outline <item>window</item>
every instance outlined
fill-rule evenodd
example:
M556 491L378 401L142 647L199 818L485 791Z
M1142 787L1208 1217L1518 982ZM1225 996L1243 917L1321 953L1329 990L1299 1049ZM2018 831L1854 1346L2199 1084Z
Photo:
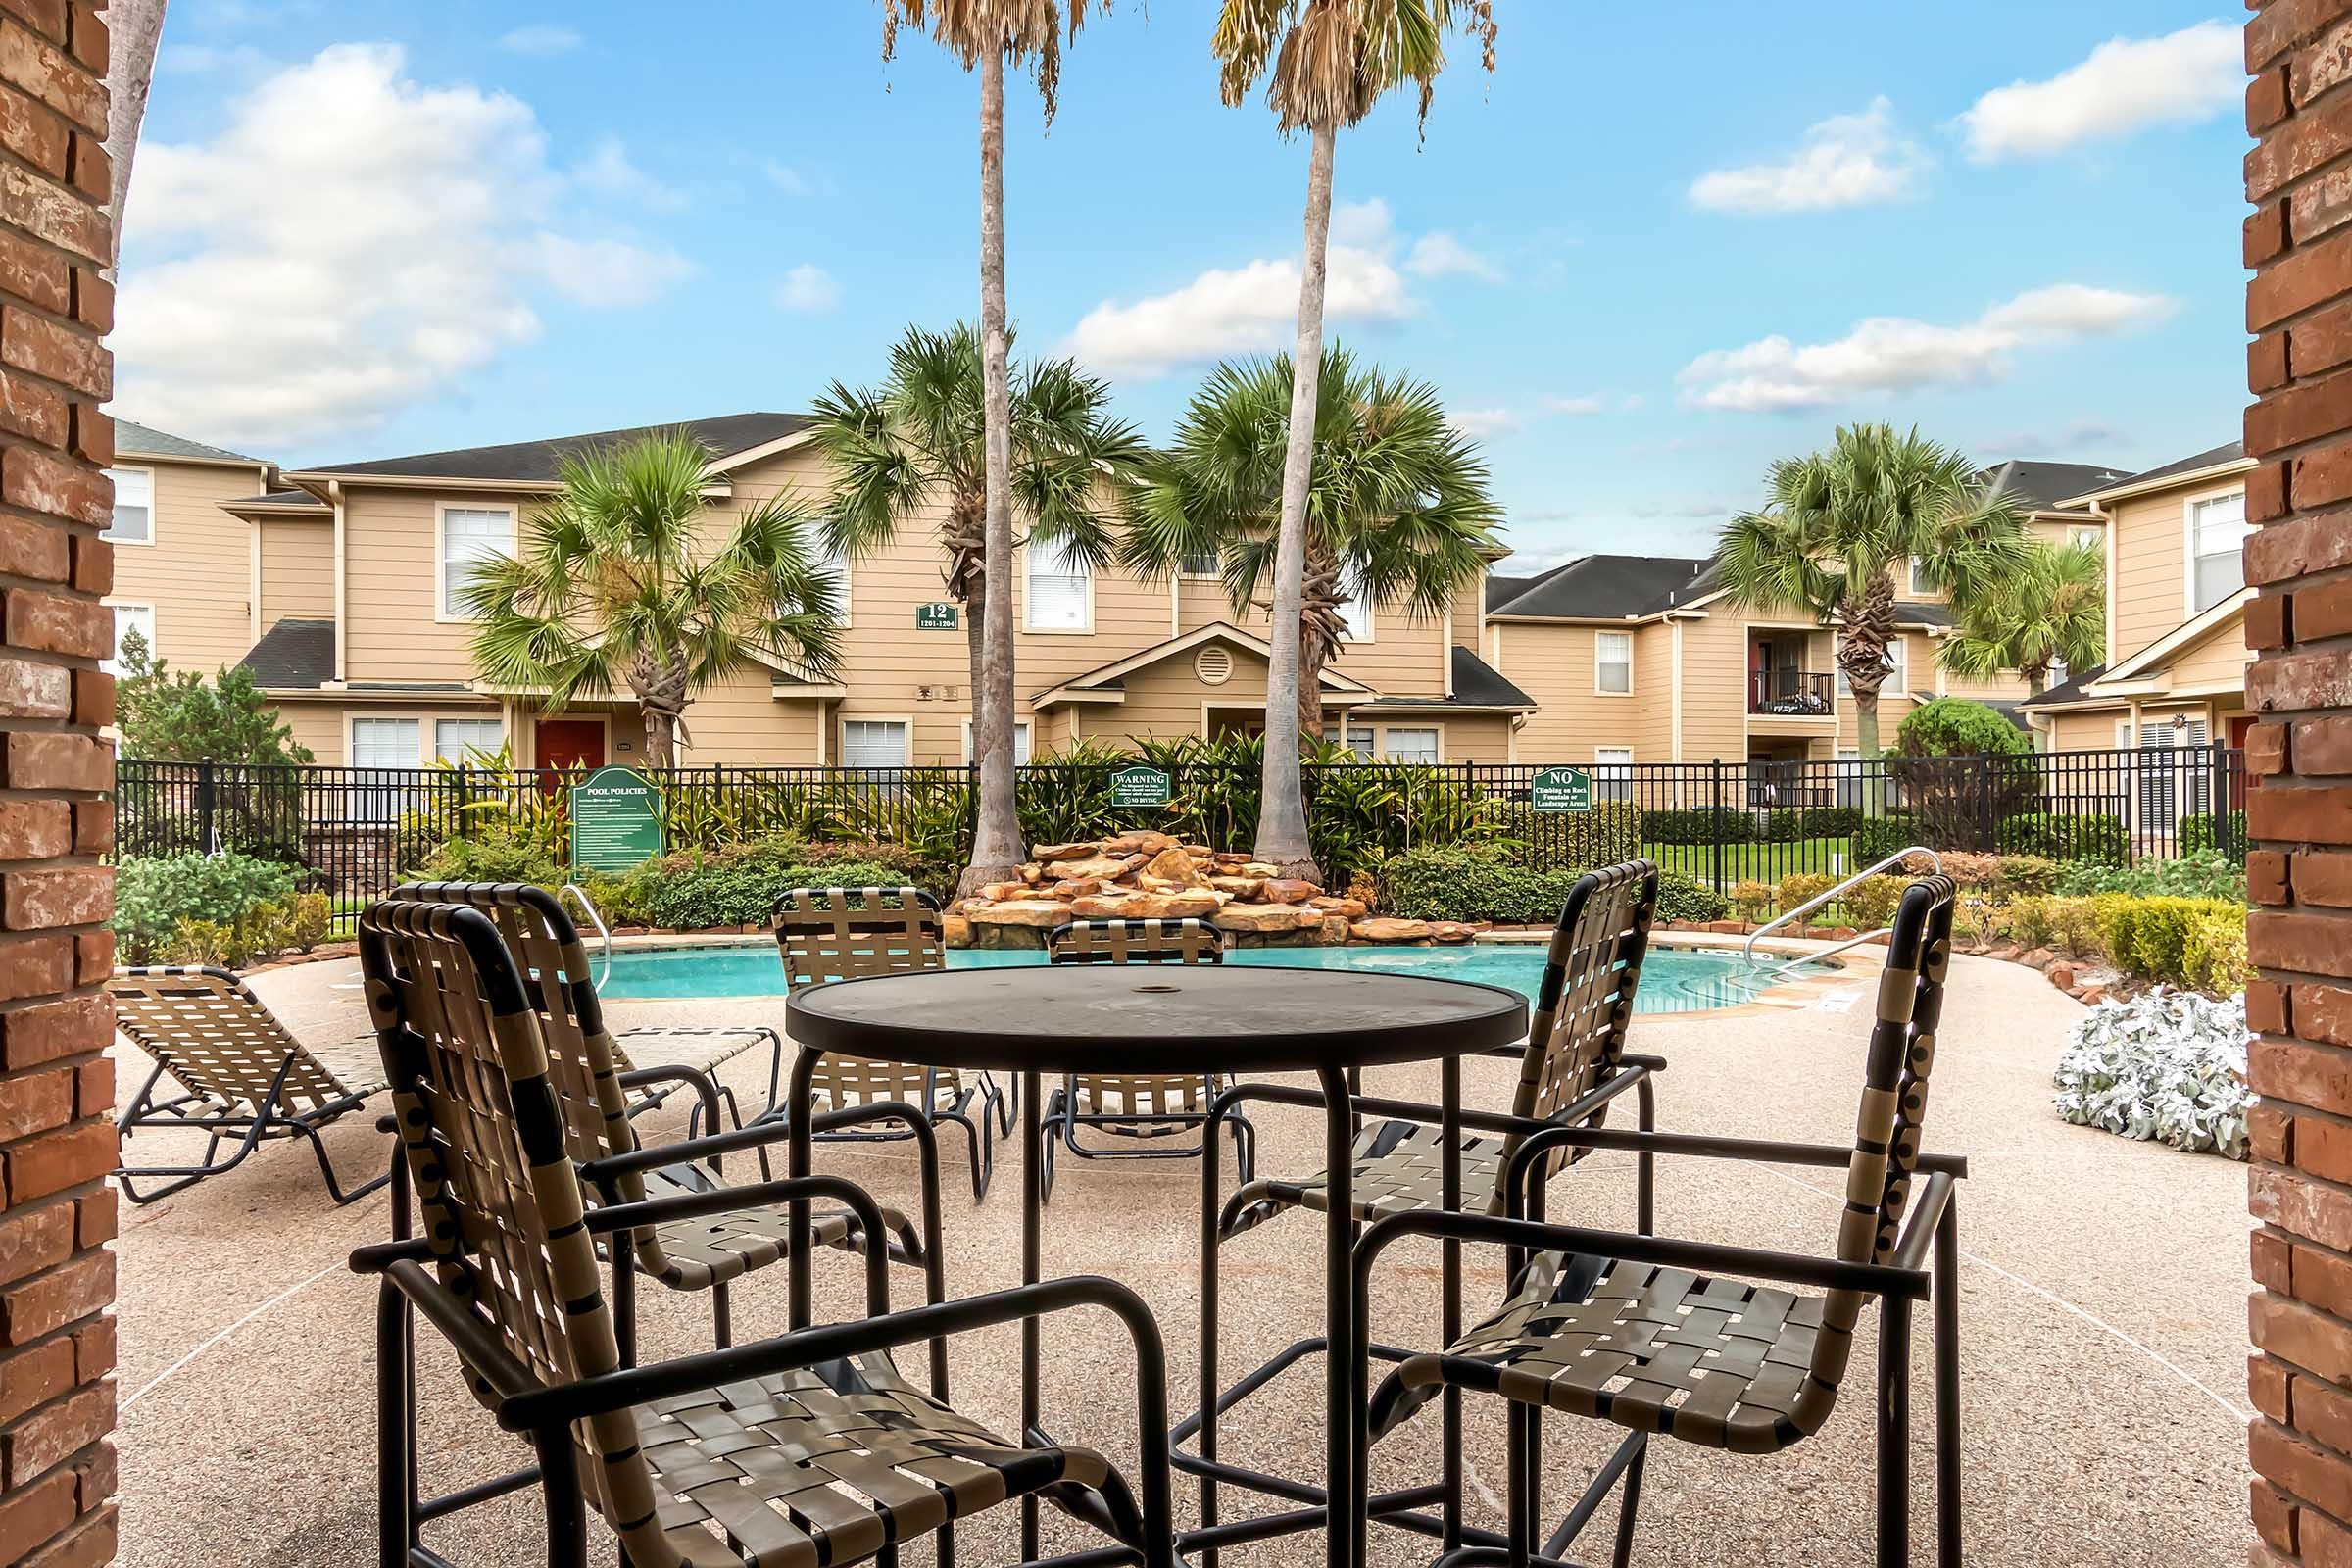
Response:
M146 469L105 469L116 487L112 523L102 536L116 543L150 544L154 542L153 510L153 472Z
M1885 667L1887 672L1880 688L1881 697L1908 696L1906 639L1898 635L1890 639L1886 647ZM1850 697L1852 693L1850 682L1841 660L1837 666L1836 689L1839 697Z
M441 510L440 570L441 586L439 617L446 620L472 618L462 605L462 596L483 562L511 555L514 545L514 514L508 510L450 507Z
M1632 695L1633 635L1628 632L1603 632L1595 633L1596 693L1611 695Z
M503 722L496 718L443 718L435 721L435 756L439 760L461 764L473 763L477 759L495 756L503 746L505 739Z
M1923 574L1921 561L1917 558L1908 558L1907 592L1914 597L1933 594L1938 591Z
M1599 747L1594 750L1593 798L1602 801L1630 801L1632 797L1634 751L1629 747Z
M1026 626L1033 631L1084 631L1091 627L1091 566L1083 558L1068 554L1053 543L1032 543L1025 551L1026 578Z
M1439 731L1435 728L1416 728L1389 727L1383 733L1382 756L1385 760L1411 763L1436 763L1440 759Z
M2103 550L2105 541L2104 531L2096 527L2076 527L2069 531L2068 542L2071 547Z
M420 766L421 721L416 718L356 717L351 721L350 742L351 762L355 769L415 770ZM364 773L352 795L353 818L370 822L394 821L408 808L410 792L389 776L370 781Z
M110 673L119 674L122 672L123 642L126 635L135 631L144 642L151 662L155 653L155 611L152 606L123 604L113 607L114 622L113 657L101 662L101 668Z
M854 768L885 768L906 766L908 761L909 725L906 720L844 719L842 723L842 765Z
M1338 611L1344 625L1342 640L1348 642L1369 642L1375 639L1376 603L1368 590L1359 586L1352 597L1339 606Z
M837 622L845 626L849 624L852 599L852 580L851 564L846 554L827 549L820 533L810 539L809 554L811 564L832 579L835 588L830 598L830 605Z
M1367 757L1374 755L1375 745L1375 732L1370 726L1351 726L1347 727L1345 743L1348 750L1360 756Z
M1013 727L1013 760L1016 767L1028 765L1032 755L1032 733L1030 721L1016 720ZM962 732L964 759L967 764L977 761L973 741L973 723L968 717L963 721Z
M1182 576L1189 577L1215 578L1221 576L1221 562L1218 553L1213 551L1186 552L1180 558L1179 571Z
M2240 492L2192 503L2190 518L2191 548L2190 613L2201 613L2243 588L2242 543L2251 531L2244 519L2244 493Z

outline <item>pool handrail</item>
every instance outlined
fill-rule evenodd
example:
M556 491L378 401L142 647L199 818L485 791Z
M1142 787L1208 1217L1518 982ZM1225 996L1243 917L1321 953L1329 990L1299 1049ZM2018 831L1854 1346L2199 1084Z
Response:
M583 888L575 883L566 883L559 892L559 900L568 898L574 901L600 938L601 951L591 986L599 992L609 976L612 962L613 941L611 930Z
M1755 948L1758 941L1775 929L1836 899L1840 894L1893 864L1904 863L1912 855L1924 855L1931 861L1931 874L1940 874L1940 858L1933 849L1915 845L1889 855L1863 870L1852 874L1822 893L1748 933L1741 950L1742 958L1751 968L1756 961ZM1806 955L1781 966L1781 972L1802 963L1820 960L1889 934L1891 925L1855 936L1822 952Z

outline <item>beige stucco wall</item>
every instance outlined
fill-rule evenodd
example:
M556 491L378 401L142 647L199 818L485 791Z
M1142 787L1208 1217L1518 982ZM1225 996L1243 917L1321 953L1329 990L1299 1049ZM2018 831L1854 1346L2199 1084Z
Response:
M115 581L107 603L150 606L154 609L156 652L180 670L209 674L241 659L253 644L251 541L247 523L220 509L220 503L256 495L265 477L260 466L190 464L124 454L114 466L151 470L154 476L153 543L119 543L115 552Z
M330 518L266 518L250 525L259 530L261 543L261 625L265 631L283 618L332 619L334 612L334 532Z

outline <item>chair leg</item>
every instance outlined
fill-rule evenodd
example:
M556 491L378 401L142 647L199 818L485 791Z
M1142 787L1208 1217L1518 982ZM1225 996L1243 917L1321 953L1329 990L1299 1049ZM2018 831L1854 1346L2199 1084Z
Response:
M1938 1560L1940 1568L1962 1568L1964 1540L1961 1493L1961 1435L1959 1330L1957 1195L1948 1199L1935 1239L1932 1291L1933 1332L1935 1346L1936 1432L1936 1483Z
M377 1482L379 1524L378 1568L409 1568L411 1546L415 1542L413 1504L415 1485L412 1463L408 1315L406 1299L388 1278L380 1283L377 1309Z
M999 1135L1010 1139L1014 1129L1020 1092L1020 1078L1018 1074L1011 1076L1009 1092L998 1092L992 1079L982 1078L997 1107Z
M1908 1302L1889 1300L1883 1307L1878 1370L1877 1561L1879 1568L1906 1568L1909 1560L1909 1388L1910 1327Z
M1636 1527L1642 1482L1646 1461L1647 1444L1636 1453L1626 1472L1612 1562L1614 1568L1629 1568Z
M979 1122L960 1112L942 1112L935 1115L934 1122L948 1122L959 1126L966 1133L975 1202L984 1200L993 1173L993 1127L987 1106L983 1102Z
M712 1286L712 1306L715 1348L726 1348L732 1344L731 1333L731 1307L728 1287L724 1282Z
M390 1180L390 1170L372 1178L346 1194L341 1187L322 1141L317 1129L306 1121L292 1120L285 1123L310 1143L331 1200L339 1206L344 1206L371 1194Z

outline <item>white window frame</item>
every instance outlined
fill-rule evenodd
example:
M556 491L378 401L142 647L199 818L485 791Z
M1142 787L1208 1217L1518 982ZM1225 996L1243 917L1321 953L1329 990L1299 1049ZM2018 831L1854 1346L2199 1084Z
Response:
M1593 753L1594 766L1592 800L1619 802L1633 800L1635 748L1630 746L1595 746ZM1624 768L1622 773L1610 774L1602 769Z
M2089 547L2104 550L2106 539L2106 529L2093 525L2074 525L2068 530L2067 545L2072 548Z
M508 735L504 716L495 714L486 716L443 714L434 716L430 721L429 753L432 760L462 764L467 752L493 752L508 744ZM448 724L489 725L497 732L493 741L489 746L472 745L462 747L454 755L443 750L440 732L442 726Z
M1027 765L1035 755L1033 720L1025 718L1014 719L1015 742L1014 747L1015 767ZM977 760L973 743L973 720L967 716L961 722L962 759L965 765L971 765Z
M156 543L158 528L156 498L156 470L151 466L124 465L110 466L103 470L111 482L119 486L121 476L127 473L144 475L148 486L148 535L144 538L133 538L117 534L111 519L100 537L117 546L151 547Z
M1378 602L1369 593L1359 586L1353 595L1343 601L1340 610L1343 626L1340 639L1343 644L1368 645L1377 642ZM1360 612L1362 630L1359 636L1355 630L1356 622L1353 615Z
M511 558L518 547L518 521L516 509L511 505L448 502L435 502L433 551L434 621L444 624L474 624L474 617L457 613L450 606L450 594L447 521L450 512L460 512L503 514L507 520L507 554Z
M825 549L821 528L810 533L809 546L814 565L831 573L838 585L837 627L845 629L851 627L854 597L854 565L847 552L836 557Z
M415 772L428 765L424 753L437 715L426 713L354 710L344 714L344 755L351 768L354 787L343 800L343 821L366 824L393 823L415 804L411 786L388 782L370 785L367 777L377 770ZM373 723L412 724L416 729L416 753L407 763L359 762L356 744L360 725Z
M1052 549L1052 545L1025 542L1021 548L1020 593L1022 629L1029 634L1055 636L1083 636L1092 634L1095 627L1095 602L1097 575L1091 564L1062 555L1060 564L1082 568L1085 586L1083 618L1080 624L1072 626L1040 626L1034 622L1034 596L1031 591L1034 565L1039 562L1042 552ZM1080 575L1079 571L1065 570L1052 575L1067 578Z
M1382 725L1379 729L1377 760L1404 765L1432 765L1444 762L1446 756L1444 722L1433 722L1426 724ZM1391 755L1391 736L1400 732L1431 735L1434 745L1434 756L1427 758L1398 758Z
M1204 553L1210 564L1210 569L1203 571L1195 568L1196 553L1184 552L1179 555L1177 573L1181 579L1193 581L1221 581L1221 554L1217 552Z
M159 633L157 606L152 603L109 599L103 602L114 612L112 650L100 662L100 669L110 674L120 674L122 668L120 660L121 642L123 626L119 612L124 611L144 613L146 620L144 631L148 642L151 661L161 657L157 644Z
M1366 724L1360 726L1343 719L1343 744L1356 755L1370 759L1377 759L1379 751L1377 726ZM1354 739L1359 735L1364 738L1359 748Z
M1635 634L1631 631L1595 630L1593 641L1593 657L1594 666L1593 687L1595 695L1614 698L1630 698L1634 695L1635 681ZM1604 639L1623 639L1625 650L1626 684L1624 691L1613 691L1603 686L1601 672L1604 662L1601 654Z
M2214 606L2199 606L2197 586L2199 515L2200 509L2233 499L2239 502L2241 531L2237 546L2240 562L2240 588L2243 586L2242 549L2254 529L2244 521L2245 489L2242 483L2234 487L2229 487L2186 498L2183 502L2183 618L2193 618ZM2215 599L2214 604L2225 602L2238 589Z
M1887 679L1882 683L1880 695L1883 700L1889 695L1909 698L1907 636L1897 633L1889 638L1887 649L1889 655ZM1843 638L1839 635L1833 640L1833 662L1835 666L1835 690L1838 698L1850 701L1853 694L1845 668L1838 654Z
M1907 557L1906 591L1910 597L1915 598L1940 592L1940 590L1922 585L1920 577L1920 560L1916 557Z
M914 736L914 723L911 715L859 713L839 715L836 720L836 756L839 766L911 767ZM855 724L896 724L904 730L905 742L902 756L906 760L897 764L874 764L853 763L848 760L848 726Z

